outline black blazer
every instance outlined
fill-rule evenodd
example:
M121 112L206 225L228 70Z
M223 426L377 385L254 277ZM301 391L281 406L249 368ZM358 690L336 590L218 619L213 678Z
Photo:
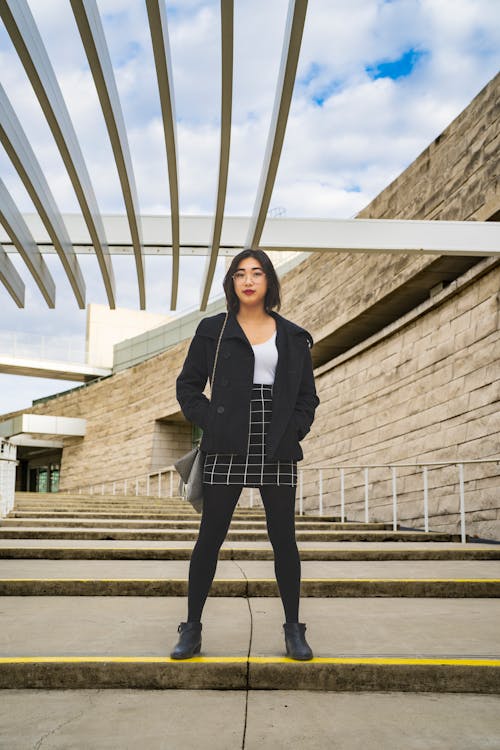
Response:
M230 312L221 342L210 402L203 393L207 380L211 378L218 338L223 324L225 313L201 319L190 345L186 359L176 382L177 399L185 417L203 429L201 450L211 452L246 454L247 448L251 392L253 383L254 355L252 348L235 315ZM303 453L299 443L310 430L319 400L316 392L310 352L313 342L310 333L275 312L270 313L276 319L278 360L273 391L273 410L267 440L266 459L303 459Z

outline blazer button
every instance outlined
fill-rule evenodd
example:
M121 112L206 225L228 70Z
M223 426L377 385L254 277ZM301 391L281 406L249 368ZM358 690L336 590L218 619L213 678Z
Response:
M231 354L230 352L225 352L223 355L224 358L226 359L230 358Z
M227 386L229 383L229 382L228 378L222 378L222 382L221 380L223 386Z
M217 413L220 414L224 413L225 410L223 406L218 406L217 409Z

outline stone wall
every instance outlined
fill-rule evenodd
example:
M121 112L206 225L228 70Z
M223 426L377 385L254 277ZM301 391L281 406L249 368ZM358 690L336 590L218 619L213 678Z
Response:
M472 269L440 294L392 326L316 372L316 382L321 401L312 431L304 443L305 461L303 465L417 463L428 461L457 461L500 456L500 293L500 264L490 260ZM471 532L486 537L500 538L500 477L498 464L480 464L465 467L467 520ZM458 471L456 466L429 471L429 506L432 529L457 530L459 502ZM397 471L398 515L400 523L413 527L423 527L423 471L407 468ZM392 521L391 470L371 469L369 476L370 520ZM364 470L345 470L346 514L350 520L364 520ZM340 475L338 469L323 471L323 503L326 511L338 513L340 508ZM318 472L305 470L304 475L305 508L311 511L318 508Z

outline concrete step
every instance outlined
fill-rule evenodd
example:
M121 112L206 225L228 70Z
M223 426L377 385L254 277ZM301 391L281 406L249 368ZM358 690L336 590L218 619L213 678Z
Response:
M167 747L185 750L200 750L200 737L217 737L216 750L282 750L286 748L310 750L337 748L345 750L489 750L500 747L499 696L441 693L437 701L435 695L423 693L328 693L294 690L222 691L88 690L40 691L10 689L3 692L0 707L0 723L4 745L7 750L89 748L96 750L110 750L143 747L147 750L163 750ZM402 737L402 717L404 717L404 741Z
M69 543L65 540L21 540L0 540L0 559L107 560L189 560L192 552L192 546L174 546L172 541L168 547L160 546L158 542L150 542L148 546L142 546L145 542L110 541L104 542L94 541L93 546L91 540L74 540ZM301 560L350 561L372 560L377 561L420 560L500 560L500 545L453 545L428 542L422 546L415 543L398 542L396 547L388 547L386 543L378 544L366 543L355 548L349 543L330 543L330 547L314 545L315 543L299 542ZM265 546L235 546L238 542L233 542L231 546L223 545L219 554L219 560L273 560L273 552L269 544Z
M100 597L27 597L5 597L0 600L0 632L10 634L0 642L0 688L91 688L292 689L343 691L378 691L382 690L481 693L500 693L499 629L500 600L484 599L304 599L301 603L301 620L308 623L307 635L316 656L312 662L295 662L284 657L281 602L277 598L209 598L204 614L202 655L189 661L173 662L167 655L176 639L176 624L186 617L184 598Z
M494 598L500 596L500 562L469 561L377 562L306 562L302 564L302 596L311 597L389 596L394 597L485 597ZM0 596L187 596L188 561L54 561L4 560L0 573ZM279 596L272 561L219 561L211 596Z
M445 578L408 580L395 578L374 580L362 579L311 579L303 578L301 584L301 596L321 598L350 597L463 598L485 598L492 599L500 597L500 579L453 579ZM36 579L0 579L0 596L84 596L167 597L187 597L188 585L185 579L67 579ZM218 579L213 584L210 596L225 597L276 597L279 593L275 579L231 580Z
M183 497L159 497L155 495L122 495L118 494L112 495L79 495L69 496L62 494L45 494L39 493L26 498L15 496L15 507L21 509L32 508L69 506L68 507L91 505L99 506L134 505L138 504L147 505L157 505L165 508L180 509L185 508L189 509L193 507ZM263 508L259 492L254 498L254 507L252 508L248 505L238 504L238 509L244 512Z
M185 520L200 519L201 515L195 512L173 513L169 511L161 512L114 512L81 510L76 512L69 511L45 511L12 511L6 519L22 519L31 518L44 519L84 518L135 519L156 519ZM340 516L296 515L296 524L302 521L309 522L340 522ZM233 520L265 521L265 512L241 513L236 510L233 516Z
M132 528L145 529L149 528L166 529L172 528L183 529L191 529L199 524L200 518L176 520L165 519L147 520L128 516L123 519L77 518L71 517L62 519L53 517L44 519L32 518L5 518L0 521L0 529L9 528L110 528ZM385 523L334 522L322 521L311 521L300 518L296 518L296 529L319 530L391 530L393 524ZM253 521L233 517L230 528L237 529L266 529L266 520Z
M48 512L55 511L72 511L79 510L86 511L90 510L103 511L121 511L126 510L137 511L182 512L190 513L194 515L198 515L196 511L187 503L177 504L169 504L164 502L144 501L127 501L117 500L113 502L109 501L103 502L72 502L56 503L50 502L31 504L21 504L15 503L14 507L14 511L26 511L31 512L44 511Z
M147 494L135 495L135 489L129 494L124 494L120 492L110 493L103 493L99 492L89 493L80 492L73 493L69 492L47 493L25 492L15 492L15 502L56 502L59 500L67 501L78 500L108 500L113 501L119 499L130 500L140 499L167 502L186 502L181 496L177 495L170 497L163 497L159 498L154 494ZM141 485L141 488L145 485Z
M173 529L161 531L157 530L119 529L109 527L98 529L73 529L52 527L48 528L21 527L13 528L6 528L2 526L0 530L0 539L60 539L159 540L163 541L176 540L183 541L196 539L198 534L197 530L177 530ZM299 529L296 534L297 541L418 541L422 542L437 541L459 541L459 535L440 532L425 533L416 531L365 531L361 530L349 531L311 531ZM267 531L249 530L236 531L230 529L227 535L229 541L234 540L261 541L267 539Z

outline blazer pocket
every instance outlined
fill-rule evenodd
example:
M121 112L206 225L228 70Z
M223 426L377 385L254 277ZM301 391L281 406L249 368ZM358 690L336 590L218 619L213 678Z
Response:
M300 423L296 414L294 412L292 416L293 425L294 425L297 436L298 441L302 440L306 433L304 432L303 428Z

